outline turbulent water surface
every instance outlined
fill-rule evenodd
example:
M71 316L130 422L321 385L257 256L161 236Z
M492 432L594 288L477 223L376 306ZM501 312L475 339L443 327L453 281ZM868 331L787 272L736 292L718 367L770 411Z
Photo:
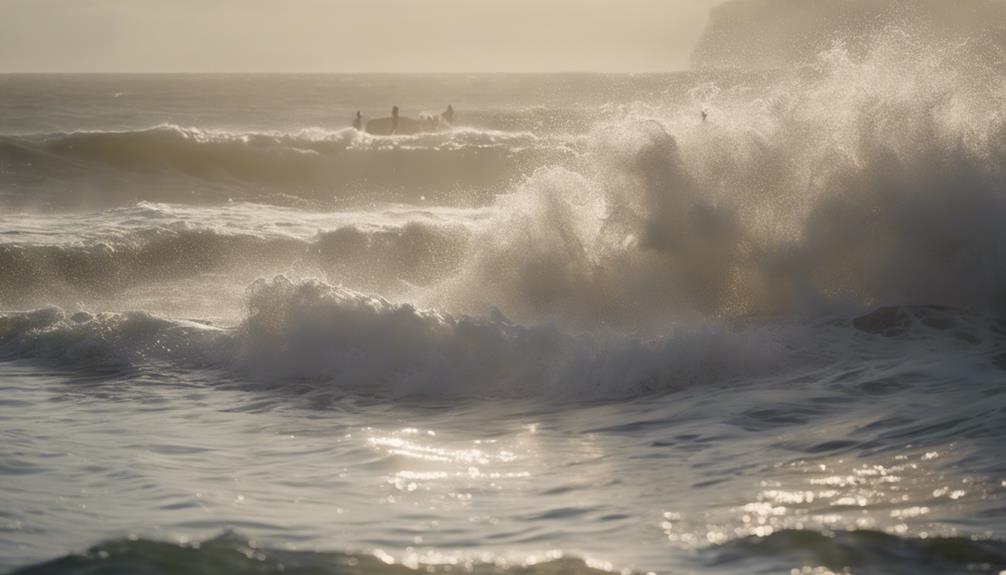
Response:
M965 44L936 48L890 33L860 55L835 49L796 71L628 76L0 76L0 569L20 573L407 573L412 571L541 574L615 571L671 573L998 573L1006 567L1006 270L1006 93L1003 73ZM434 134L376 137L347 128L356 110L378 118L395 103L410 117L451 103L457 111L456 126Z

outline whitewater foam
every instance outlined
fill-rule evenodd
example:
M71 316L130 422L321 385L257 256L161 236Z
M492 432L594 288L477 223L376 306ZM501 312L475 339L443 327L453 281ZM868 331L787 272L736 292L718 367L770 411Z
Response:
M255 282L249 289L247 318L239 327L227 329L160 318L145 312L91 314L84 312L70 315L55 307L4 316L0 339L4 355L84 369L113 367L136 368L155 362L223 370L266 384L307 381L345 391L405 397L630 397L650 393L661 393L687 386L753 376L791 357L779 335L788 331L783 327L738 328L731 330L709 326L682 328L662 339L645 340L612 334L570 335L547 325L527 327L512 323L499 314L484 319L420 310L317 281L292 282L283 277Z
M839 48L822 56L817 70L792 72L756 97L741 91L705 92L714 120L704 123L677 111L667 116L654 109L634 111L623 121L598 126L591 135L586 159L577 169L541 168L508 197L497 199L495 224L474 240L469 262L426 301L445 309L484 314L495 305L520 322L542 317L580 327L600 323L641 330L679 317L756 315L908 304L939 304L1000 313L1004 305L1006 240L998 224L1006 215L1003 122L1000 112L1005 91L983 61L967 57L967 49L929 48L904 35L888 35L878 40L868 57L858 59Z
M786 321L680 325L660 338L639 338L611 332L567 333L551 325L518 326L497 312L489 318L457 316L395 303L315 280L292 281L280 275L272 280L260 280L248 287L246 320L232 329L165 319L145 312L68 314L56 308L3 316L0 343L4 356L84 369L142 369L153 362L166 367L220 370L260 385L284 387L291 382L309 383L317 389L392 397L433 398L508 398L599 399L630 398L700 386L745 382L809 370L836 371L850 357L858 357L869 349L912 345L934 346L930 374L947 369L952 377L958 357L983 357L995 365L1003 338L1000 324L944 308L883 309L855 320L823 318L811 324Z

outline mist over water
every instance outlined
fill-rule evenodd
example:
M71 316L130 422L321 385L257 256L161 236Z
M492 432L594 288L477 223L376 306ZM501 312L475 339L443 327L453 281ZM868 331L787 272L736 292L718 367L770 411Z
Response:
M167 572L171 564L207 566L208 572L375 572L447 564L477 571L803 572L828 573L998 572L1006 568L1003 459L1006 277L1006 130L1002 68L983 48L889 26L853 49L838 42L798 68L760 72L716 71L657 76L4 77L0 109L0 368L5 394L0 472L12 505L0 515L0 566L30 573ZM411 136L371 136L346 128L357 108L376 118L396 102L409 116L454 104L460 120L449 131Z

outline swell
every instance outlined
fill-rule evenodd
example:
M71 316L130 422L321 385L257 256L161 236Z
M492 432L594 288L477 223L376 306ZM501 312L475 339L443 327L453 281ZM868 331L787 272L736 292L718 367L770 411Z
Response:
M1006 546L999 541L962 538L935 538L921 539L902 537L869 530L842 532L828 535L813 531L789 530L774 533L765 538L751 537L735 540L703 552L710 562L722 568L740 568L766 563L784 573L786 568L824 567L837 572L858 571L896 574L977 572L998 573L1006 564ZM822 573L819 569L807 572Z
M410 222L399 227L370 228L347 225L304 239L290 237L224 233L210 229L172 226L137 230L115 239L74 244L42 245L0 244L0 309L14 309L87 299L113 302L123 291L142 285L160 285L169 290L173 282L205 275L207 282L227 280L247 283L263 274L295 270L360 290L392 295L414 286L428 285L455 272L466 252L471 233L461 225L438 225Z
M451 573L458 569L457 561L425 565L415 559L398 562L385 555L380 558L372 554L356 553L289 551L261 548L252 541L233 534L226 534L195 545L180 545L141 539L112 541L92 548L85 552L14 571L11 575L32 575L36 574L69 575L127 573L141 572L156 575L196 569L204 575L253 573L261 575L288 573L308 575L342 574L359 575L369 574L408 575L417 572L420 566L428 573ZM500 574L515 572L529 575L539 571L546 573L565 573L602 574L608 572L588 565L583 560L574 558L544 560L540 564L509 567L502 562L465 561L465 571L475 574Z
M26 207L64 207L114 205L142 200L188 202L234 200L282 201L283 196L324 202L361 196L454 203L484 203L530 169L549 162L560 162L576 154L566 141L537 137L527 132L506 132L465 129L411 136L374 137L351 130L330 131L310 129L292 133L222 132L165 125L143 130L119 132L79 132L45 135L0 137L0 161L4 166L0 181L16 192L5 199L12 205Z
M684 573L699 567L729 572L762 573L797 572L822 573L857 571L897 574L912 574L922 572L957 573L971 572L996 573L1006 567L1006 547L999 541L962 538L939 538L919 539L895 536L873 531L861 530L828 535L812 531L781 531L768 536L740 538L693 553L683 553L679 562ZM381 557L363 553L295 551L264 547L231 532L196 544L180 544L141 539L114 540L92 547L86 551L15 570L11 575L108 575L130 572L141 572L156 575L196 569L206 575L243 573L270 574L290 573L313 574L406 575L420 569L429 573L451 573L457 571L459 559L443 555L439 562L424 562L412 553L398 560L384 553ZM592 575L612 572L575 557L565 557L561 559L513 561L463 561L465 571L474 574L519 573L523 575L562 573Z

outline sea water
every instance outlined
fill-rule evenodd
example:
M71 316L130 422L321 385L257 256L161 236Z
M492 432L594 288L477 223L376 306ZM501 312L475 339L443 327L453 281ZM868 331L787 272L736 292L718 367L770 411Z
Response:
M2 76L0 92L0 569L21 573L302 573L455 572L580 573L610 571L673 573L997 573L1006 568L1006 386L1006 133L1004 75L960 46L934 50L894 37L855 57L836 49L801 70L654 75ZM456 124L438 133L376 138L349 128L357 109L367 118L441 112L451 103Z

